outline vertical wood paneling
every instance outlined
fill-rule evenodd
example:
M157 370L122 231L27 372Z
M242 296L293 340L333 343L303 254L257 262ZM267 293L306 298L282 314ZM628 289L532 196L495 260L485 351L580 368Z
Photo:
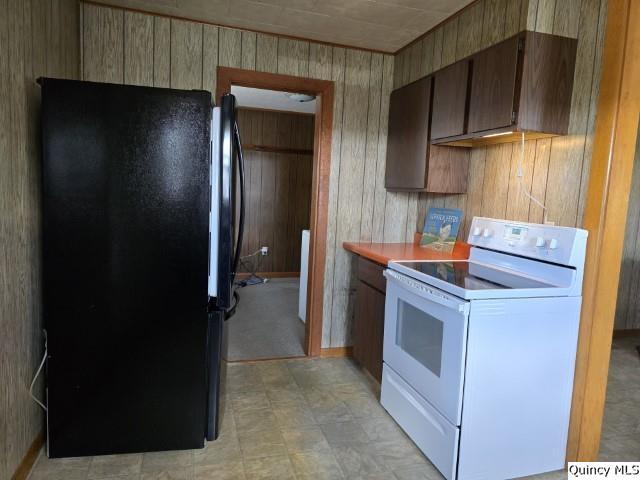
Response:
M592 86L594 79L594 60L596 56L597 30L600 0L583 0L580 15L580 29L582 33L578 39L578 43L568 136L553 138L549 167L547 190L547 218L561 225L575 226L578 221L578 206L580 195L580 173L583 167L583 160L591 100Z
M505 218L506 210L506 201L509 183L511 157L514 144L506 144L486 147L486 161L484 177L482 213L483 216L495 218Z
M442 66L443 38L444 28L441 26L434 31L434 42L433 65L433 70L435 71L441 68Z
M544 204L546 200L547 181L549 166L549 160L551 148L551 139L543 139L536 142L535 162L531 190L531 195ZM545 211L538 205L531 201L529 211L529 222L544 223L545 219Z
M377 242L382 242L384 237L384 230L387 193L384 186L386 159L387 134L389 103L390 94L393 87L393 57L388 56L384 56L383 61L382 80L380 110L380 121L378 137L376 173L374 206L372 232L372 241Z
M11 478L31 444L44 427L42 411L29 399L28 386L43 352L40 275L40 132L39 125L40 93L35 81L39 76L53 76L63 78L78 78L80 61L79 5L71 0L24 1L0 0L0 118L0 239L0 478ZM44 396L41 382L36 387L37 396ZM104 38L100 32L98 38Z
M433 66L434 44L434 35L430 33L423 39L422 45L420 77L428 75L433 72Z
M277 50L278 54L277 72L283 74L306 77L309 73L309 42L283 38L279 38Z
M256 33L252 32L242 32L242 45L241 54L242 58L241 63L243 69L256 70L256 45L257 37Z
M202 53L203 37L203 29L202 25L197 23L173 19L171 21L171 68L170 75L172 88L183 89L202 89L202 77L203 57Z
M352 50L347 50L346 55L342 138L341 145L341 174L339 179L338 192L336 234L336 241L331 338L331 346L350 345L350 323L352 302L350 301L352 272L350 268L351 254L341 248L342 242L352 238L358 238L360 233L365 152L366 137L360 134L367 131L368 89L370 75L371 53Z
M321 44L311 43L310 47L309 70L309 77L326 80L331 80L332 60L332 49L330 46Z
M586 186L588 181L590 170L590 160L592 156L593 140L597 110L597 105L600 84L599 80L602 69L602 58L604 41L605 35L604 36L607 14L607 0L601 0L599 10L600 9L595 52L594 71L591 92L591 97L589 109L589 117L587 127L587 134L583 159L583 166L581 174L581 181L580 196L578 204L578 221L581 225L586 201L587 190Z
M525 192L530 192L532 186L535 163L536 145L536 141L526 141L523 149L520 143L513 143L513 153L511 157L511 161L509 182L507 198L506 218L525 222L529 220L530 200ZM519 165L522 171L522 177L518 176Z
M154 86L167 88L170 86L171 78L171 22L168 18L158 17L153 17L154 23L154 42L153 65L153 81Z
M135 85L153 86L154 34L153 18L147 15L131 12L124 12L124 83Z
M524 28L522 15L523 3L526 5L526 0L507 0L505 7L505 17L504 38L507 38L516 34Z
M492 45L504 39L506 12L506 0L485 0L484 19L483 24L482 45L487 46Z
M409 61L410 59L409 70L409 82L413 82L422 76L421 74L422 64L421 66L422 58L423 40L415 43L410 47L410 54Z
M91 4L83 4L83 26L84 32L83 51L83 61L84 69L83 80L120 83L124 81L123 61L124 49L123 42L124 12L120 10L99 7Z
M535 27L535 31L546 33L552 33L553 29L555 14L556 0L537 0L537 11ZM563 3L567 0L561 0L560 3Z
M209 91L214 95L216 91L218 58L218 37L219 31L218 27L207 25L203 25L203 54L202 77L202 88ZM217 103L218 99L214 98L214 103Z
M331 79L334 83L334 101L331 163L329 189L326 253L323 300L323 317L322 345L326 347L331 345L331 331L333 327L332 310L333 300L335 259L337 247L336 242L336 224L338 193L338 180L340 176L341 160L340 152L341 147L343 120L344 88L346 51L342 48L334 47L332 56L333 60Z
M468 184L466 208L464 214L464 229L461 237L463 240L467 238L473 217L482 215L486 160L486 148L476 148L471 150L471 156L469 166Z
M483 23L485 2L476 2L459 16L457 45L456 52L456 61L468 56L478 49L478 45L481 44L483 32Z
M278 54L278 38L275 36L257 33L256 50L257 50L256 57L256 70L261 71L275 73L277 72Z
M369 82L369 91L367 121L364 171L363 182L362 208L360 232L359 239L362 241L371 241L373 232L373 220L375 189L377 166L377 155L380 119L380 106L382 83L383 56L380 54L373 54L371 58L371 66Z
M229 67L241 68L242 64L242 32L239 30L220 27L219 32L219 65Z
M444 25L443 34L443 39L440 68L444 67L455 62L458 37L458 19L457 17Z

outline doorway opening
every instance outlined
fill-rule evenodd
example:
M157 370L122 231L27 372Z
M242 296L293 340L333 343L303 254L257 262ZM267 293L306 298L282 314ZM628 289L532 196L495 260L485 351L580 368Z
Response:
M323 290L326 241L329 169L333 110L333 82L223 67L218 67L216 99L227 93L235 94L237 102L237 120L242 140L245 162L245 231L237 282L240 299L236 312L228 324L228 361L247 361L319 355L321 351Z
M236 284L236 288L242 299L229 326L228 360L235 361L304 356L304 323L306 316L306 292L313 160L315 96L232 85L231 92L236 98L238 126L242 137L245 167L245 232Z

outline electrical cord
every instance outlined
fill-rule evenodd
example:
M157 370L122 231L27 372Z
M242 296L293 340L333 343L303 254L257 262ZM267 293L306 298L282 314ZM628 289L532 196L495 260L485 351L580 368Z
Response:
M37 380L45 364L47 357L48 353L47 336L46 330L43 330L44 334L45 343L45 348L43 356L38 368L32 381L30 385L29 392L31 397L46 413L47 407L37 398L33 392L34 387Z
M261 262L262 256L261 254L258 258L258 261L252 266L249 265L244 261L250 258L254 257L262 252L262 249L258 249L258 250L250 254L244 256L240 258L240 264L250 273L249 277L235 283L238 288L243 288L250 285L254 285L266 283L268 280L256 274Z
M524 174L523 170L524 162L525 138L524 131L521 134L521 153L520 158L518 164L516 175L519 181L520 188L524 195L540 207L543 211L543 223L547 223L547 208L544 203L539 200L534 196L530 192L525 185L523 178Z

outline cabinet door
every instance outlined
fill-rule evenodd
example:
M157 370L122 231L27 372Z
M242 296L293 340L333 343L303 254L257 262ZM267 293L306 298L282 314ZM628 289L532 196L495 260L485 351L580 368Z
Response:
M429 142L429 117L432 79L428 77L419 80L392 92L390 102L387 151L385 179L385 188L395 190L417 190L425 188L427 158Z
M434 86L431 131L431 139L437 139L465 134L465 122L469 69L470 61L459 61L439 71L434 74Z
M360 281L358 285L353 333L354 339L354 345L353 354L355 359L375 378L380 382L382 377L382 356L384 332L384 317L385 295L364 282Z
M473 57L468 129L470 133L477 132L510 126L515 122L513 116L518 62L518 46L520 37L513 37L481 52Z

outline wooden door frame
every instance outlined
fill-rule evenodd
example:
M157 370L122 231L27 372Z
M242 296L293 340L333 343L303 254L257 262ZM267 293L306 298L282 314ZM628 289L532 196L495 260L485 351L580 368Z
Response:
M216 103L223 94L230 93L232 85L289 92L309 93L317 96L314 129L314 143L311 208L308 281L305 331L305 353L310 356L317 356L321 354L324 284L324 272L325 268L331 150L333 118L334 82L301 77L218 66L217 71Z
M640 30L632 27L640 24L640 3L636 0L609 0L603 62L587 200L583 224L589 232L583 291L583 302L567 453L567 461L596 461L599 450L618 286L624 239L624 231L620 228L626 225L628 204L635 153L640 103Z

